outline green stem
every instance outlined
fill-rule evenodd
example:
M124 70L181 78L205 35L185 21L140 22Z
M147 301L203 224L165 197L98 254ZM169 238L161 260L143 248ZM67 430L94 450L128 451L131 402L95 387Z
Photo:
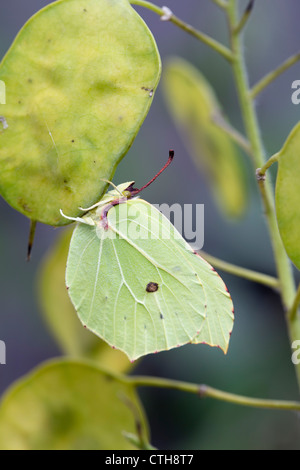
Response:
M257 168L262 168L265 163L265 157L261 140L257 118L255 111L254 105L249 92L249 86L243 56L242 45L240 40L240 36L234 33L234 27L236 23L236 0L231 0L228 12L229 20L232 33L231 38L235 59L233 63L233 69L236 82L246 129L250 143L251 143L255 166ZM276 261L281 287L282 298L284 306L288 309L291 305L292 300L294 297L295 289L291 266L286 254L278 229L274 206L274 198L272 189L269 181L259 181L259 187L262 197L267 221Z
M168 20L175 25L202 42L217 52L230 62L232 61L232 54L230 50L222 44L217 41L209 36L201 32L178 18L172 13ZM164 9L159 7L156 5L144 0L130 0L131 4L147 8L157 14L161 17L164 17L166 13Z
M176 390L195 394L202 398L209 398L238 405L257 408L280 410L289 410L300 411L300 402L275 400L257 399L225 392L205 385L201 385L168 379L143 376L131 376L124 379L136 387L155 387Z
M294 322L296 320L299 306L300 304L300 284L299 284L297 292L292 306L289 312L289 318L290 322ZM300 339L299 337L298 339Z
M228 5L227 1L223 0L212 0L212 2L213 2L218 6L223 9L225 9L229 6Z
M123 431L123 433L122 433L125 438L138 449L141 450L158 450L149 443L145 441L146 442L141 442L138 437L139 436L134 435L134 434Z
M271 157L263 166L262 168L257 169L257 175L258 179L261 178L263 178L265 175L267 170L276 162L277 162L281 154L277 153Z
M244 28L249 19L253 9L254 3L255 0L250 0L248 5L238 25L236 26L235 30L235 34L240 34L240 33Z
M219 112L218 114L214 114L211 119L214 124L223 131L236 143L252 158L252 149L250 144L248 140L237 130L229 123L223 117Z
M289 58L281 65L275 70L271 72L262 79L254 86L250 92L251 98L253 99L257 97L263 90L288 69L300 60L300 54L298 51L298 53L294 55Z
M236 0L230 0L228 11L229 26L231 31L231 43L234 56L233 69L245 125L246 131L251 145L254 158L254 163L256 168L262 168L265 163L265 157L260 135L258 122L252 97L249 89L249 85L244 60L242 45L240 37L235 31L237 20L237 7ZM280 282L280 291L283 304L285 311L289 311L293 304L293 300L295 296L295 286L291 264L285 251L279 232L275 212L274 194L269 179L258 178L258 184L264 207L265 215L273 248L278 275ZM295 322L290 322L287 316L287 322L291 341L295 340L299 334L300 330L300 320L297 314ZM300 366L296 370L300 388Z
M209 263L214 267L223 271L242 278L265 285L274 289L279 289L280 285L279 281L277 278L257 272L244 268L237 266L214 257L204 252L200 252L200 255Z

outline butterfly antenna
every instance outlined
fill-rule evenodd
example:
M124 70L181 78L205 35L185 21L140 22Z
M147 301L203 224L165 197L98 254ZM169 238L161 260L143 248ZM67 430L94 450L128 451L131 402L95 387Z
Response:
M145 185L142 188L138 189L133 189L132 194L133 195L135 195L139 193L149 186L158 178L161 173L165 171L168 166L170 165L173 160L174 156L174 150L169 150L169 157L167 162L157 174Z

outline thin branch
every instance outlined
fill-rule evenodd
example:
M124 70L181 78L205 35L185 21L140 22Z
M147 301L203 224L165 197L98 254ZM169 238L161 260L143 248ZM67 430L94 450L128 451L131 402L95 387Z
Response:
M223 9L227 9L228 5L228 2L224 0L210 0L218 6Z
M294 302L289 312L288 311L289 321L291 322L295 319L297 314L300 303L300 283L295 297Z
M263 166L263 167L256 170L256 175L258 180L261 179L265 180L265 175L267 170L276 162L277 162L280 157L280 155L279 153L275 153Z
M288 258L279 233L278 232L278 224L275 211L275 202L270 198L269 191L269 186L267 185L266 176L259 177L259 175L257 175L258 184L262 199L264 208L264 212L269 224L270 233L272 238L273 249L276 254L275 258L277 270L279 274L279 289L281 293L281 297L284 308L288 311L291 307L292 300L295 296L295 288L291 264ZM299 384L300 382L300 374L299 376Z
M123 432L124 437L130 442L134 444L138 449L143 450L152 450L156 449L148 442L147 436L144 435L144 429L142 424L141 419L140 413L135 403L130 400L125 394L120 394L119 397L122 402L128 407L134 417L136 432L136 434L129 433Z
M250 407L266 409L283 410L291 410L300 411L300 402L288 401L274 400L260 399L256 399L244 396L229 393L221 391L205 385L201 385L200 388L200 397L207 397L226 402L231 403L238 405Z
M178 18L166 7L161 8L155 5L150 2L143 0L130 0L131 4L147 8L160 16L164 21L169 21L205 44L210 47L224 57L227 61L232 62L233 60L233 55L231 51L225 46L209 36L201 32Z
M126 381L137 387L141 386L146 387L155 387L176 390L195 394L202 398L211 398L216 400L230 403L243 406L256 408L280 410L289 410L300 411L300 402L262 399L257 399L221 391L206 385L200 385L168 379L142 376L133 376L129 377L126 377Z
M254 99L270 84L288 69L300 60L300 52L299 52L289 58L282 64L276 69L268 74L255 85L250 92L250 95L252 99Z
M201 256L214 267L230 274L255 282L265 285L274 289L279 289L280 284L278 279L274 277L237 266L214 257L203 252L199 252Z
M249 19L254 7L255 0L250 0L248 5L239 23L234 30L235 34L239 34L244 28L246 24Z
M136 435L133 435L135 434L124 431L122 433L125 438L138 449L141 450L157 450L157 448L156 448L149 443L147 442L141 443Z
M221 129L236 143L251 157L253 157L252 149L250 143L244 135L243 135L229 123L226 121L220 113L212 115L212 119L213 123Z

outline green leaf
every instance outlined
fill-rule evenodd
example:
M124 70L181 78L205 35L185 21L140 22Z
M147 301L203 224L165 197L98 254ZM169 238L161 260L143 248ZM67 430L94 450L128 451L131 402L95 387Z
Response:
M283 242L288 255L298 269L300 269L300 214L299 210L300 204L300 191L299 187L300 175L300 160L299 156L300 150L300 123L292 131L282 149L278 155L278 170L276 186L276 209L278 225Z
M122 433L136 434L138 428L146 443L148 434L146 420L141 406L133 386L91 364L65 360L63 361L52 361L40 367L11 387L5 394L0 407L0 450L116 450L133 449L134 447Z
M81 214L78 208L82 205L90 205L99 200L107 184L100 179L111 179L117 165L128 150L148 112L160 77L161 65L158 51L153 36L143 21L126 0L61 0L50 4L32 17L22 29L0 65L0 79L6 83L6 105L0 105L0 113L5 119L5 126L0 125L0 193L10 205L31 219L52 225L60 225L68 223L60 214L60 209L72 216Z
M153 206L143 200L134 199L114 206L105 205L88 214L76 228L72 237L67 265L66 280L70 297L83 324L114 347L125 352L132 361L146 354L167 350L192 342L203 342L223 348L226 353L233 324L233 310L231 298L224 284L214 270L201 257L197 256L169 221ZM109 208L106 222L104 218L105 208ZM122 190L130 182L118 187ZM116 196L111 191L112 199Z
M38 294L40 305L46 321L50 329L64 353L71 356L91 358L109 369L121 372L127 370L131 365L126 356L122 353L109 347L109 346L83 327L70 300L65 284L65 272L70 242L73 230L66 229L58 238L55 244L43 262L38 274Z
M221 110L213 90L210 85L200 72L189 63L179 58L174 58L168 62L164 70L164 92L170 113L176 125L186 144L187 149L200 169L210 182L212 192L219 206L228 216L237 217L244 213L247 200L246 184L241 160L231 139L223 130L214 123L213 118L221 114Z

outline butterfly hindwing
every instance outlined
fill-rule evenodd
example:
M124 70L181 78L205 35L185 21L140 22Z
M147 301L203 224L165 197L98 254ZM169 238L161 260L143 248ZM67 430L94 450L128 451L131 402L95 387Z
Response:
M226 340L232 328L232 302L224 284L218 276L206 262L196 255L170 222L155 207L143 200L133 199L110 208L107 215L107 228L101 223L100 216L95 226L78 225L74 231L68 259L66 280L70 296L82 323L112 346L125 352L132 361L147 354L170 349L191 342L206 342L213 345L218 345L226 350Z

